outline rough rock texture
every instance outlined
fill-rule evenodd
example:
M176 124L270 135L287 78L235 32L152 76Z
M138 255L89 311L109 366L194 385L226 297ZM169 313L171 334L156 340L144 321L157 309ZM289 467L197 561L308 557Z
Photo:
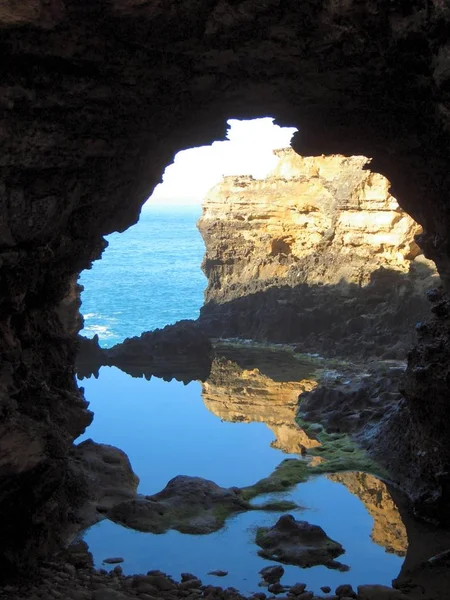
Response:
M149 379L153 375L158 377L171 379L175 378L181 381L188 382L197 379L204 381L210 373L213 351L210 340L200 330L192 320L182 320L173 325L169 325L161 329L143 333L138 337L129 338L109 349L103 349L99 346L98 335L90 340L79 335L79 351L77 357L77 374L80 378L94 374L98 374L98 369L103 365L116 366L134 377L145 377Z
M302 567L310 567L318 565L324 565L330 568L342 570L348 570L348 568L333 559L345 552L341 544L329 538L321 527L309 523L305 521L298 521L291 515L282 515L273 527L262 527L257 530L256 542L262 549L257 553L271 560L276 560L288 564L293 564Z
M343 484L352 493L362 501L374 521L371 537L374 542L385 548L387 552L394 553L400 556L405 556L408 546L407 532L398 509L386 484L379 479L365 473L350 472L328 475L329 479Z
M124 502L107 511L107 517L114 521L137 530L155 533L163 533L170 529L175 529L183 533L202 534L210 533L222 527L226 517L231 514L248 510L250 505L239 495L239 489L223 488L213 482L199 477L177 476L168 482L167 486L159 493L149 496L141 496Z
M176 151L223 137L226 117L244 118L272 114L281 122L302 128L293 145L304 155L331 154L372 156L371 170L383 173L392 183L392 193L425 230L419 241L427 256L436 262L445 287L450 288L449 134L450 130L450 53L448 43L450 9L444 0L349 0L343 4L330 0L299 2L295 0L194 0L145 3L133 0L25 0L3 3L0 12L2 67L0 103L1 174L0 199L0 395L1 399L0 502L2 571L48 553L61 541L73 500L66 476L71 441L81 433L91 419L74 379L75 339L68 335L57 312L76 274L102 253L104 234L125 229L137 219L140 206L149 195ZM407 398L413 410L427 404L435 424L448 422L448 389L442 395ZM444 445L441 461L448 472L450 453L440 429L431 441L429 427L414 418L413 427L422 448L437 443ZM436 470L432 459L426 469Z
M76 526L74 526L74 532L91 525L103 518L106 511L127 500L135 498L137 490L139 479L133 471L129 460L126 454L116 447L96 443L89 439L77 445L72 452L74 458L71 467L78 479L84 479L87 499L75 513Z
M298 349L332 355L378 355L393 358L404 356L411 343L413 325L428 314L429 308L423 291L438 279L432 262L424 259L414 237L421 229L399 206L389 192L389 182L382 176L366 169L370 160L363 157L301 157L290 148L275 152L280 158L277 166L263 181L249 177L227 177L206 196L198 225L207 247L202 267L209 281L199 323L211 336L240 337L279 342L298 342Z

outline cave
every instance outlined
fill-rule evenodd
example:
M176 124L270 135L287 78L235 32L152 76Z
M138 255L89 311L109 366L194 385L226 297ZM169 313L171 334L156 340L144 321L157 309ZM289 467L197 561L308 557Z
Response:
M341 154L371 157L371 170L386 176L400 205L424 228L417 242L439 271L443 288L430 292L430 318L417 327L417 342L408 355L408 366L401 388L405 403L388 424L386 451L391 461L404 465L401 487L413 501L416 514L432 522L448 525L450 446L448 438L449 396L449 305L446 293L450 284L449 137L449 46L450 8L443 0L318 2L238 1L146 3L122 0L108 2L80 0L25 0L21 4L6 2L0 10L2 62L1 100L2 177L0 225L1 353L1 569L26 570L61 547L73 529L73 512L83 496L83 484L75 467L72 443L93 418L73 376L79 326L76 277L101 255L106 234L123 231L137 221L140 209L177 151L223 138L228 114L242 119L274 114L278 123L300 128L291 145L302 156Z

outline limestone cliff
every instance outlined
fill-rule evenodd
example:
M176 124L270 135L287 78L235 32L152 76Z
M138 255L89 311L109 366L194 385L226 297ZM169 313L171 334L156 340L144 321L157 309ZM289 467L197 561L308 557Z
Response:
M262 181L248 176L226 177L206 197L198 226L207 247L202 269L209 279L200 321L212 335L249 337L277 341L298 342L303 349L328 353L387 354L396 357L410 340L412 325L429 310L423 290L437 279L433 265L423 257L413 237L422 230L400 207L389 191L390 185L386 178L369 170L370 159L360 156L301 157L291 149L276 151L280 159L276 168Z

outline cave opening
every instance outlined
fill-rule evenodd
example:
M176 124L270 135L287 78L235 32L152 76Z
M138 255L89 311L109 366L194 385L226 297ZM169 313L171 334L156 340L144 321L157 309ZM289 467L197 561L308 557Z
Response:
M107 245L100 260L95 261L90 269L81 273L79 283L83 286L81 310L84 320L84 328L81 333L85 337L97 336L102 347L109 347L131 337L186 319L197 319L203 302L203 293L207 283L200 268L205 252L204 242L195 224L202 215L203 201L210 189L219 183L223 176L249 176L262 179L278 160L273 153L275 149L287 147L296 129L274 125L272 116L252 120L228 119L227 139L207 146L181 151L175 156L174 161L164 172L162 181L142 208L138 222L122 233L113 233L106 237Z
M220 192L227 202L207 197L201 228L208 247L203 266L208 277L209 302L198 321L209 337L242 338L243 331L257 342L250 344L235 339L218 342L207 373L192 370L201 339L189 337L188 354L191 371L182 370L183 338L160 339L131 355L132 360L119 360L118 350L105 351L108 359L91 372L78 370L85 394L95 413L94 423L77 442L83 453L91 451L88 438L123 449L141 482L129 481L131 497L136 490L154 503L167 481L178 494L179 475L210 480L225 488L233 488L262 507L266 498L274 509L228 520L225 532L217 516L210 522L171 521L167 505L158 507L158 517L133 517L133 504L104 509L108 519L89 529L84 536L98 565L109 555L126 555L126 570L134 572L148 568L145 556L158 556L158 567L171 574L184 568L202 574L202 581L215 582L208 569L215 570L219 564L235 572L228 581L244 592L254 591L258 582L248 574L265 564L249 557L253 539L245 533L288 510L299 519L311 516L344 545L352 573L349 577L346 562L335 564L335 572L327 574L327 582L335 587L349 580L355 587L371 576L365 557L376 555L378 581L387 585L400 569L408 546L406 531L382 469L354 444L362 412L371 437L387 406L399 402L397 390L412 324L400 319L404 307L410 319L424 308L419 297L435 274L421 258L414 241L417 225L402 212L388 191L389 183L382 177L365 170L368 158L343 156L301 157L283 143L274 157L275 174L258 180L245 171L225 176ZM165 220L158 222L157 193L144 209L131 242L118 233L128 252L144 267L142 280L135 276L127 259L120 280L126 289L151 285L145 275L151 267L138 251L143 242L137 227L148 218L167 234L166 243L172 250L164 270L157 263L153 269L159 274L152 286L161 286L167 278L186 277L195 284L190 266L198 269L200 262L193 245L186 247L191 265L181 258L179 270L174 269L173 246L182 245L179 230L166 219L178 209L166 204ZM162 294L163 303L171 296L179 310L188 299L186 291ZM306 585L318 593L324 581L321 572L313 571ZM155 355L176 354L176 365L163 369ZM340 529L329 523L337 502L343 514ZM198 200L183 227L194 225L201 206ZM94 309L86 311L87 331L95 332ZM145 331L148 318L134 307L130 310ZM350 536L345 533L349 519L357 513L359 521ZM242 553L218 551L220 539L228 547L241 547ZM388 334L386 323L404 333L404 340ZM309 426L325 418L326 426L320 435ZM159 255L158 233L152 232L153 255ZM297 572L287 568L286 578L294 584ZM164 315L160 326L180 319ZM343 416L339 408L343 397L348 410ZM382 524L389 508L390 530ZM173 537L168 528L189 536ZM154 298L142 302L148 312ZM296 472L311 464L309 474ZM320 364L327 354L335 360ZM298 508L307 499L306 513ZM133 529L143 532L139 542ZM140 358L147 352L150 365ZM199 307L192 304L191 319ZM299 391L302 411L297 413ZM116 340L104 338L106 347Z

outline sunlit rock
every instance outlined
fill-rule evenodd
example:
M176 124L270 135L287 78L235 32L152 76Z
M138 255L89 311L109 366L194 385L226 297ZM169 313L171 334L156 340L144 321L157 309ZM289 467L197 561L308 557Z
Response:
M204 202L203 213L198 226L207 247L202 267L209 281L199 323L212 335L249 337L256 339L297 343L304 350L335 354L382 355L389 352L391 358L400 357L410 339L409 331L419 316L427 313L428 306L422 290L437 279L433 265L422 256L414 238L421 230L420 226L401 209L389 190L390 184L386 178L369 170L370 160L362 156L341 156L301 157L290 148L275 152L280 158L277 166L265 179L257 180L250 176L228 176L209 193Z

